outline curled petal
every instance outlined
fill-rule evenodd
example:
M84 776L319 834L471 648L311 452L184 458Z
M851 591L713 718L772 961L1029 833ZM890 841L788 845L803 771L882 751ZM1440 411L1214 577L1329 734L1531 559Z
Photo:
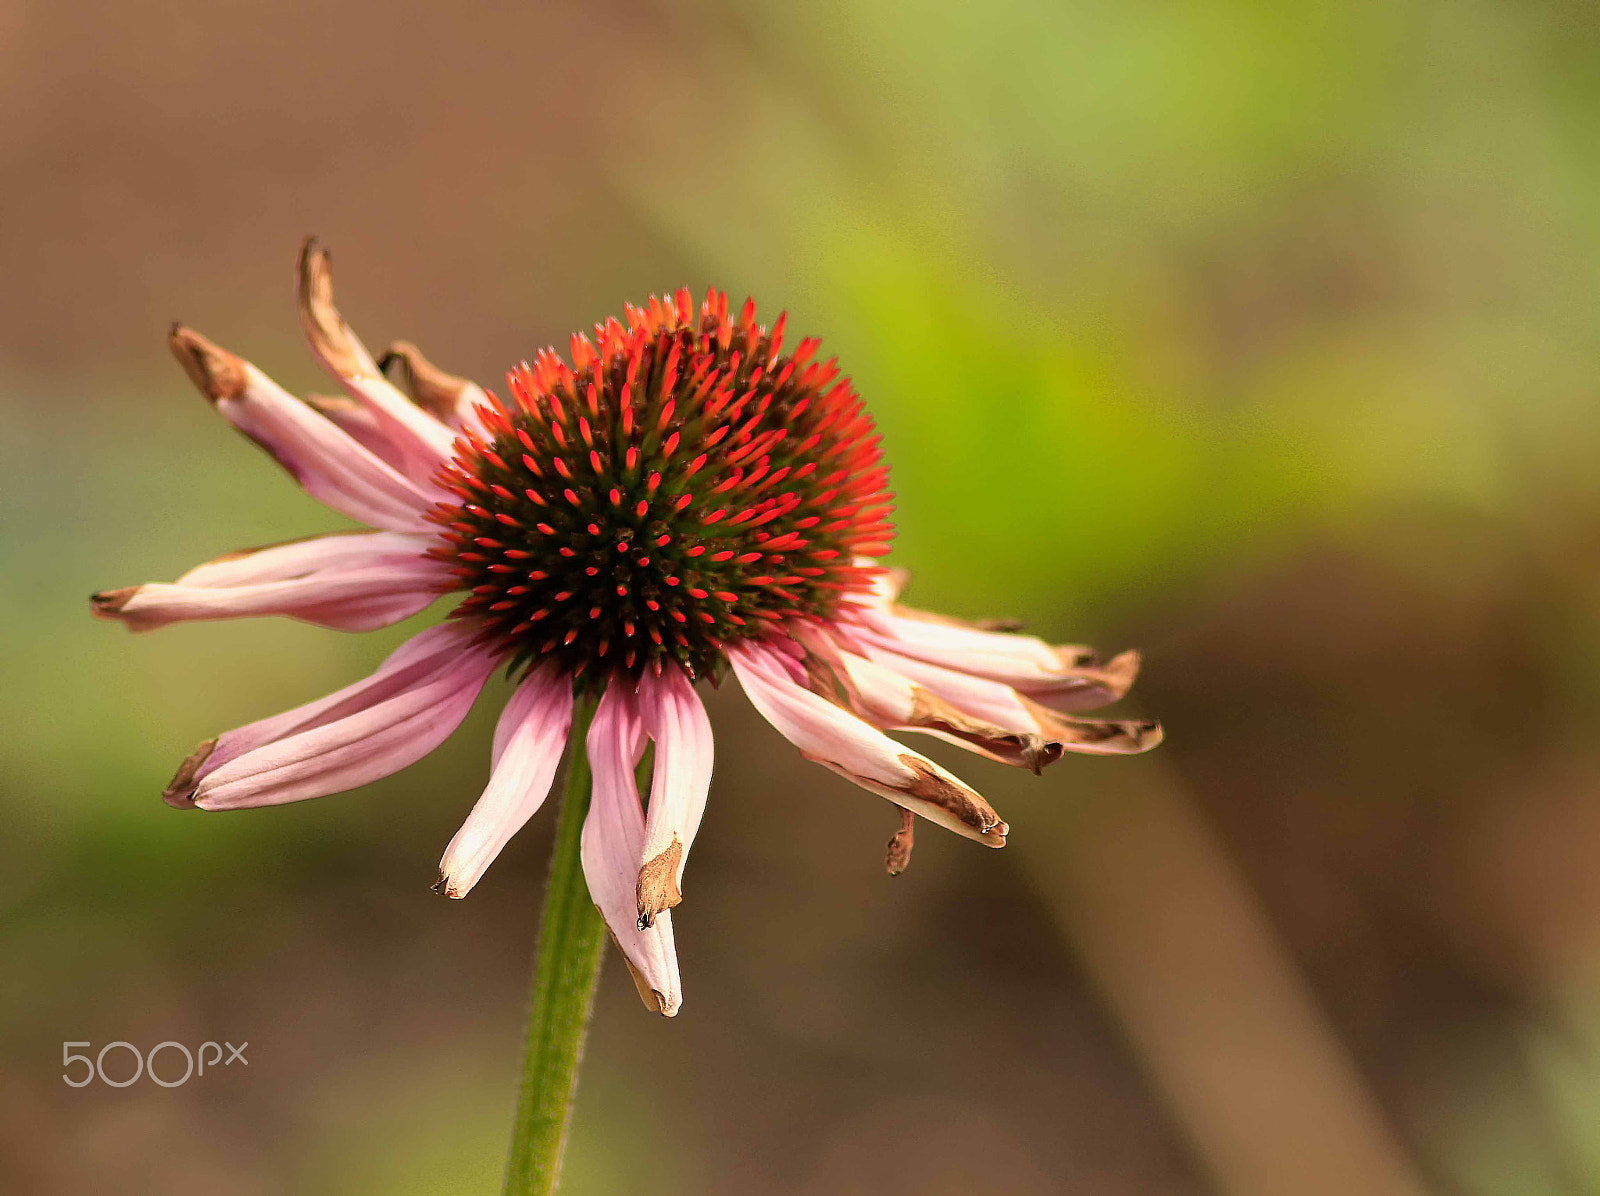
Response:
M414 402L450 428L459 431L465 428L481 430L475 416L476 407L489 401L486 392L475 383L448 373L430 362L415 345L407 341L394 341L377 365L386 376L398 375L398 385Z
M512 837L543 804L559 764L571 724L573 701L570 677L557 673L552 665L545 665L523 680L505 708L497 725L495 759L489 784L443 855L436 890L451 898L462 898L469 892Z
M870 693L884 716L893 717L909 702L905 726L927 730L999 760L1031 768L1036 772L1068 751L1093 754L1133 754L1154 748L1162 739L1160 724L1150 720L1104 720L1067 717L1000 683L869 646L867 664L843 651L840 655L851 679L875 678L863 695ZM909 687L896 706L884 706L883 695L890 692L895 677Z
M762 644L729 648L729 658L741 685L757 710L808 758L820 762L864 788L964 836L994 847L1003 847L1009 828L979 794L935 763L897 743L855 715L801 685L783 662L783 655Z
M684 865L704 811L713 765L713 732L701 702L687 676L675 665L668 665L659 678L647 672L639 684L638 703L645 732L656 742L644 841L637 879L637 910L640 921L647 925L657 914L680 903Z
M260 370L182 325L175 325L168 340L174 354L203 393L230 422L278 461L312 496L345 515L375 527L397 531L426 532L432 530L424 515L434 507L434 498L321 415L280 388Z
M1139 654L1127 651L1104 663L1091 649L1075 645L1053 646L1036 637L986 629L897 605L884 610L863 612L856 630L857 637L894 652L1002 684L1058 709L1070 711L1090 710L1118 700L1129 690L1139 670Z
M302 246L299 267L299 301L302 329L315 356L353 399L366 408L402 457L406 475L425 482L450 458L455 433L438 419L410 401L384 376L373 358L342 317L333 300L330 255L311 237Z
M347 790L397 772L432 751L460 724L497 661L497 653L471 641L458 624L448 624L423 631L396 650L372 676L318 701L207 740L185 761L163 795L168 804L183 808L222 809L281 804Z
M418 612L432 602L451 582L449 567L423 555L429 544L425 537L393 532L366 532L327 535L234 553L191 570L172 584L154 583L97 593L91 600L96 616L120 620L133 631L146 631L180 621L263 615L285 615L340 630L363 631L386 626Z
M664 910L643 927L636 911L639 864L645 843L645 825L635 771L644 749L645 735L637 701L628 683L611 683L602 697L586 739L593 779L592 799L581 837L581 856L589 891L625 959L646 1007L669 1017L676 1014L681 1004L682 992L670 912Z

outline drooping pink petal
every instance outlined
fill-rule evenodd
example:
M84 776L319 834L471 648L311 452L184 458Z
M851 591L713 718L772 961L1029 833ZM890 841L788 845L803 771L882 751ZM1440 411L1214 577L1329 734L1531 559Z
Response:
M646 922L681 902L681 882L686 859L703 815L712 772L714 754L712 728L692 683L679 667L671 663L658 677L647 671L639 683L638 700L644 730L656 743L643 849L637 879L637 908L640 919Z
M96 616L120 620L133 631L147 631L179 621L262 615L285 615L340 630L365 631L392 624L425 608L451 583L449 566L423 555L431 541L427 537L395 532L365 532L322 536L234 553L189 571L172 584L153 583L94 594L92 605Z
M436 889L450 898L465 897L509 841L544 803L561 759L571 724L573 702L571 679L547 663L523 680L506 706L497 725L495 756L489 784L442 856Z
M807 687L828 699L842 702L872 725L884 731L913 730L941 737L994 760L1037 770L1061 755L1059 746L1046 744L1039 728L1030 721L1010 728L961 708L878 659L876 649L865 645L862 656L843 647L821 628L796 627L793 632L810 650ZM967 677L977 685L997 684Z
M645 840L645 823L634 771L644 750L645 735L637 701L628 682L612 682L603 695L586 738L593 779L592 799L582 832L581 857L590 893L628 964L636 986L647 1007L673 1017L681 1006L682 992L670 911L663 911L646 926L641 926L637 908L638 871Z
M1037 637L983 629L897 605L880 610L863 611L853 622L853 635L896 653L1003 684L1057 709L1073 711L1094 709L1120 699L1132 684L1140 664L1138 653L1125 652L1104 663L1090 648L1074 645L1051 646Z
M284 391L261 371L186 327L176 326L169 337L172 350L193 381L231 423L275 458L311 495L341 513L374 527L403 532L426 532L432 529L424 516L434 507L435 497L369 451L326 418Z
M855 715L806 688L794 678L781 653L759 643L731 647L727 653L743 689L757 710L808 758L821 763L864 788L964 836L993 847L1003 847L1009 829L981 796L940 766L892 740Z
M380 429L402 457L404 474L426 484L451 456L456 433L432 414L410 401L384 376L369 351L354 334L334 304L329 254L311 237L301 248L299 298L302 329L315 356L353 399L360 403L373 415Z
M432 751L460 724L499 658L499 652L474 642L460 624L452 623L425 630L397 649L371 677L312 703L226 733L201 745L184 763L163 795L169 804L182 808L222 809L281 804L347 790L394 773Z

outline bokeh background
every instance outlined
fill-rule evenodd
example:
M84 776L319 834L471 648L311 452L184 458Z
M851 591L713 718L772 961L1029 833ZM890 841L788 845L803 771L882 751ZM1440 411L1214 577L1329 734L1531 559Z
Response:
M326 388L299 342L292 297L295 248L312 231L333 248L341 307L370 344L407 336L444 366L496 387L506 366L654 291L716 283L825 338L878 416L900 498L895 561L914 570L912 602L965 615L1013 615L1050 637L1146 652L1132 709L1164 719L1169 742L1141 760L1067 759L1040 778L949 755L1016 828L1004 854L928 831L906 876L881 872L893 809L800 759L730 691L711 696L720 760L678 927L688 1000L676 1022L646 1015L615 958L605 974L563 1190L583 1194L1563 1194L1600 1192L1600 19L1577 0L815 2L693 3L99 5L5 0L0 15L0 1189L30 1193L472 1193L498 1190L551 811L525 831L466 903L430 893L436 859L484 782L495 693L444 751L360 793L245 815L177 814L157 794L194 742L357 678L414 627L350 637L287 622L182 626L139 638L88 618L89 591L172 576L223 551L340 526L201 403L164 350L166 324L181 317L302 392ZM64 1085L61 1042L249 1040L249 1064L167 1089Z

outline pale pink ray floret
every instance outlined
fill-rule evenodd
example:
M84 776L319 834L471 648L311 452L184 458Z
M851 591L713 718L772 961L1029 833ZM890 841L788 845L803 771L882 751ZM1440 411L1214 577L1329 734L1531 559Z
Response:
M322 699L207 740L183 764L163 795L171 806L217 810L281 804L348 790L394 773L432 751L460 725L490 676L504 667L518 680L495 731L488 784L440 860L438 891L463 898L550 794L579 707L594 709L585 740L594 781L580 849L587 885L649 1008L671 1017L683 1000L671 920L712 781L714 736L695 683L731 670L754 708L804 755L901 808L886 865L895 874L907 865L916 816L989 846L1003 847L1010 828L975 789L889 734L916 731L1036 772L1066 753L1125 754L1148 750L1162 735L1153 721L1080 717L1125 695L1139 668L1134 652L1103 661L1089 650L928 614L898 604L903 575L875 564L890 539L889 500L871 421L832 362L815 362L815 340L784 356L781 325L757 326L752 303L735 316L717 291L697 311L683 291L573 338L570 366L550 349L512 373L510 403L435 367L407 341L374 358L334 307L328 254L308 241L300 261L300 319L314 354L344 394L294 398L253 365L180 325L170 335L174 354L212 405L329 508L369 527L232 553L176 579L96 593L93 612L140 632L192 620L280 614L336 630L373 631L417 614L446 592L463 596L451 618L408 639L369 677ZM653 744L648 791L640 795L639 766Z

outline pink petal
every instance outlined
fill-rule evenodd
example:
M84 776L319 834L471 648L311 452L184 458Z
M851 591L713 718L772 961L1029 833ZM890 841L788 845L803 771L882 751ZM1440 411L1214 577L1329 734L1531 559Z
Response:
M384 426L372 412L362 404L343 396L313 395L305 396L305 402L398 472L404 473L408 466L405 454L389 436ZM418 478L419 483L427 479Z
M728 649L728 656L741 685L757 710L808 758L820 762L857 784L962 835L994 847L1004 846L1008 827L978 793L933 762L888 738L858 717L803 687L791 674L782 654L764 645L745 645Z
M1161 725L1149 720L1072 718L1058 713L1000 683L870 646L867 653L871 662L939 700L947 709L933 714L965 716L972 724L963 726L946 719L922 728L999 760L1038 770L1060 758L1064 751L1100 755L1132 754L1150 750L1162 741ZM1015 747L1008 749L1002 737L1012 736Z
M445 851L436 888L449 898L465 897L509 841L544 803L561 759L571 723L573 704L571 679L547 664L524 679L506 706L497 725L495 760L488 786Z
M349 327L333 303L330 257L312 238L301 248L299 293L302 328L313 353L328 372L339 381L348 394L371 413L383 435L396 447L407 476L426 482L451 458L455 433L434 416L410 401L382 374L372 356Z
M424 517L434 505L433 498L315 411L292 397L252 365L218 347L190 329L175 327L170 339L175 356L220 413L279 462L311 495L349 517L376 527L405 532L426 532L432 529Z
M448 624L423 631L396 650L373 676L312 703L225 734L202 745L186 760L164 795L170 805L214 809L280 804L347 790L394 773L430 752L460 724L499 658L497 653L473 642L459 624Z
M179 621L279 614L342 630L363 631L389 625L422 610L453 581L448 566L423 555L433 538L394 532L367 532L323 536L234 553L189 571L174 584L155 583L95 594L93 602L96 615L121 620L133 631L145 631Z
M861 612L852 628L856 637L900 654L1000 683L1063 710L1088 710L1117 700L1126 693L1139 669L1138 653L1126 652L1103 664L1089 648L1073 645L1053 646L1036 637L981 629L895 605L885 610Z
M671 1017L681 1006L682 992L670 912L664 911L642 928L637 910L637 880L645 838L645 824L635 774L646 741L637 701L628 684L612 682L604 693L586 738L593 779L592 801L582 831L581 856L589 891L626 960L646 1007Z
M692 683L681 669L672 664L658 677L646 672L639 685L638 702L645 731L655 742L653 776L648 805L645 839L637 879L638 915L646 922L681 901L681 884L685 862L703 814L713 767L713 738L711 725Z
M807 678L808 688L833 701L845 696L849 708L880 730L913 730L943 738L989 758L1036 770L1060 757L1060 746L1046 744L1037 724L1023 716L1018 725L1009 727L962 708L915 681L906 672L885 664L875 648L865 647L871 658L847 650L821 629L800 626L792 631L811 650L814 675ZM966 677L977 686L997 684ZM1014 692L1000 687L1015 700Z

